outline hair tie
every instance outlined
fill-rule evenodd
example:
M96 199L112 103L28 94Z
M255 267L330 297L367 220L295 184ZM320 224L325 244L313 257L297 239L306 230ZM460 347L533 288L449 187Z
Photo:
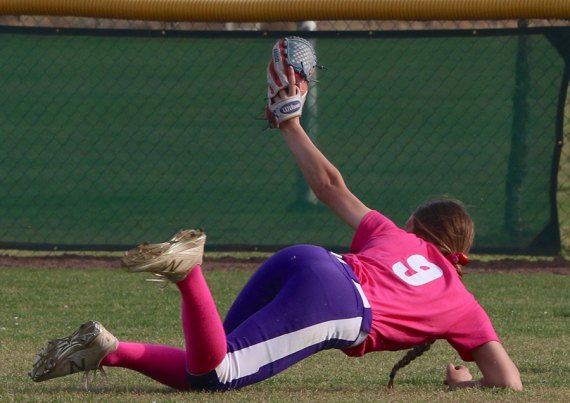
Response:
M465 254L461 253L452 253L445 256L450 262L454 264L458 264L462 266L465 266L469 263L469 259Z

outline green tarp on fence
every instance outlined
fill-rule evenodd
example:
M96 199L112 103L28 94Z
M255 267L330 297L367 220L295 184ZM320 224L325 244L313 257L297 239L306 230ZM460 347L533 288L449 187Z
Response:
M266 130L261 118L265 99L265 69L270 50L279 34L177 32L164 35L150 31L45 30L4 28L0 33L0 136L2 147L0 162L0 245L7 248L123 249L145 240L162 241L182 227L203 227L209 235L208 248L271 248L294 243L316 243L333 247L349 245L353 232L319 204L314 204L277 130ZM375 33L311 33L321 63L329 69L320 72L304 117L307 128L325 154L340 168L351 190L368 204L403 224L417 203L435 196L446 195L464 200L476 223L476 250L559 253L560 247L559 218L570 216L570 205L557 205L557 190L570 182L569 161L559 160L562 144L565 98L569 72L562 55L570 30L564 27L532 30L391 32Z

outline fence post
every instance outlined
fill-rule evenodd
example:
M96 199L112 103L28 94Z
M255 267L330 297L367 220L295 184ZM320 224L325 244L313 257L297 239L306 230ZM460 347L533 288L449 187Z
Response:
M526 172L527 149L526 145L528 110L527 98L529 90L528 43L528 35L520 35L518 39L515 69L515 86L513 98L513 117L511 137L511 145L508 163L506 185L505 224L506 230L510 237L518 246L524 229L524 222L521 212L522 206L521 193L522 185ZM519 28L525 28L529 25L525 19L518 22Z

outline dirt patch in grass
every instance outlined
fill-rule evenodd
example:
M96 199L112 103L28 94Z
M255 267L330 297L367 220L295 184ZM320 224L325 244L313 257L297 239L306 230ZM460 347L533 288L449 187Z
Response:
M495 273L499 272L512 273L550 273L564 275L570 275L570 261L560 258L555 258L552 260L527 260L507 258L490 261L481 261L473 260L465 269L465 273Z
M50 268L120 268L120 259L113 256L98 256L94 257L69 254L54 256L39 256L29 257L0 255L0 267L10 268L27 267ZM513 273L531 273L544 272L570 276L570 261L559 258L551 260L526 260L505 258L491 261L482 261L474 260L465 269L465 273L494 273L498 272ZM244 270L253 271L266 259L261 257L249 258L239 258L227 257L210 259L206 257L203 267L207 270Z

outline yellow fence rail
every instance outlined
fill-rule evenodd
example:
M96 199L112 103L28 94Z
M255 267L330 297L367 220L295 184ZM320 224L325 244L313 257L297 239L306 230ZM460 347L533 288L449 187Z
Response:
M44 15L167 21L194 21L215 22L232 21L236 22L259 21L269 22L274 21L334 20L472 20L495 19L570 19L570 1L566 0L372 0L290 0L286 1L264 0L72 0L0 0L0 15Z

